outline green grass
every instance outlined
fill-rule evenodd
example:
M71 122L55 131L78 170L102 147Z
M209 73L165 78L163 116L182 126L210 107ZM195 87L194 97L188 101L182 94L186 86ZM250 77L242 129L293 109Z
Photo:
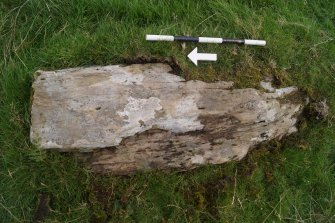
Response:
M128 177L122 177L93 175L70 155L41 151L29 143L29 126L30 88L34 72L39 69L50 70L78 66L118 64L138 57L157 58L174 57L182 70L181 74L188 79L198 79L206 81L233 80L237 87L256 87L261 79L268 76L275 76L281 85L296 85L306 92L313 100L327 99L334 114L335 108L335 4L334 0L316 1L299 0L295 1L170 1L136 0L132 1L112 0L75 0L71 1L49 0L1 0L0 5L0 217L0 222L31 222L38 204L38 194L47 194L50 200L50 213L46 216L45 222L87 222L91 221L132 222L335 222L335 216L335 136L335 125L331 119L321 122L307 120L299 132L280 143L275 141L262 145L242 161L200 168L186 173L166 172L139 173ZM199 45L199 51L218 53L217 63L203 63L197 68L187 60L186 56L196 44L187 44L184 50L179 43L153 43L144 41L145 34L157 34L213 36L266 39L267 47L250 47L231 45Z

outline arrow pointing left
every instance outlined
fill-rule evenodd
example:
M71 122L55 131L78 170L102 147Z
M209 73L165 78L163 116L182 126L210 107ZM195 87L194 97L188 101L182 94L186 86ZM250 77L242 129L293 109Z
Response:
M198 65L198 61L202 60L203 61L216 61L217 59L217 54L203 53L198 53L197 50L197 46L193 51L188 54L188 58L197 66Z

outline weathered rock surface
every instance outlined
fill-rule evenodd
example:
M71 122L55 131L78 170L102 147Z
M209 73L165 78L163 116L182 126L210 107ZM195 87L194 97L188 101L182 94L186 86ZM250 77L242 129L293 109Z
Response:
M31 114L31 141L44 149L56 149L62 151L73 151L88 152L84 157L94 171L107 172L118 174L125 174L139 170L176 168L183 170L189 169L205 164L216 164L243 158L251 148L263 141L281 137L296 131L295 125L303 107L303 100L296 87L291 87L273 90L270 94L254 89L232 89L233 82L206 83L199 81L186 81L181 77L171 74L171 66L164 64L135 64L128 66L119 65L100 67L78 68L53 71L40 71L32 86L34 91Z

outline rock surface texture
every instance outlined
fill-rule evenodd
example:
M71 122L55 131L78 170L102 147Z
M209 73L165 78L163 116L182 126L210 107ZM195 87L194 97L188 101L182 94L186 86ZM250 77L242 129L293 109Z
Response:
M77 68L54 71L39 71L33 85L33 97L31 113L31 141L44 149L52 149L71 152L86 152L83 156L93 171L126 174L140 170L176 168L182 170L191 169L204 164L217 164L243 158L249 150L259 143L271 139L278 139L297 130L295 125L303 107L303 99L295 87L273 89L268 93L251 88L243 89L232 89L233 82L206 83L199 81L187 81L181 77L173 74L170 65L158 64L137 64L126 66L118 65L99 67Z

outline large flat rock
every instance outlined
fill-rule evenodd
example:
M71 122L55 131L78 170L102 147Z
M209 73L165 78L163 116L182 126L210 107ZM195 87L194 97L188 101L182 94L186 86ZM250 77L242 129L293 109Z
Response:
M232 89L233 82L206 83L199 81L185 81L182 77L174 75L170 66L165 64L136 64L128 66L117 65L100 67L77 68L54 71L39 71L33 85L33 97L31 115L31 141L44 149L53 149L64 151L94 152L87 155L87 161L94 170L123 174L143 169L163 169L170 168L189 169L207 163L222 163L230 160L243 158L249 150L259 143L270 139L279 138L296 131L295 125L303 107L303 102L296 87L278 89L271 93L267 93L254 89Z

